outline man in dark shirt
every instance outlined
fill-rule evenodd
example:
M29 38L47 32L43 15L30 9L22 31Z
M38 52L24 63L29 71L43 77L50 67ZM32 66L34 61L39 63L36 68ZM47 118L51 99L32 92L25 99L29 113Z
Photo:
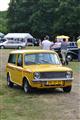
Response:
M61 52L63 63L64 65L66 62L67 50L68 42L67 44L66 39L63 39L62 43L61 41ZM67 64L68 64L68 63L67 62Z

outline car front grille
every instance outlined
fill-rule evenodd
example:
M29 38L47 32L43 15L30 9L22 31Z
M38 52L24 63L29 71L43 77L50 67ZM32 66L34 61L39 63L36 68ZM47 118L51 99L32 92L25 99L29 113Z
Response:
M41 79L45 79L48 78L46 79L57 78L65 78L66 76L66 72L40 72L40 77Z

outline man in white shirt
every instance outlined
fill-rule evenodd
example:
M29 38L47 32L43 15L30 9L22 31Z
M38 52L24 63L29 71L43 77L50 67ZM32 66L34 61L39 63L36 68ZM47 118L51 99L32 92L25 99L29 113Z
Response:
M42 42L41 46L42 48L43 49L50 50L50 48L53 43L54 42L50 42L49 40L49 36L46 36Z

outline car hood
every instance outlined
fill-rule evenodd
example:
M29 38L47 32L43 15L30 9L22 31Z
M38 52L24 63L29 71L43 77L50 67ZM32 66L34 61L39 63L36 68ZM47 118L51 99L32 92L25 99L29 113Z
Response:
M26 71L33 72L46 72L55 71L53 72L58 71L56 72L60 71L58 72L63 71L71 71L73 70L67 67L65 67L61 65L30 65L28 66L24 66L24 68Z

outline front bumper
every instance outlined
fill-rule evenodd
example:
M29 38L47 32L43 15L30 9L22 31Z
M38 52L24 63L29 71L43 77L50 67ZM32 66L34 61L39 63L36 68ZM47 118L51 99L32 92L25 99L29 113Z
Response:
M70 81L71 79L71 81L75 78L54 78L56 79L53 78L51 79L35 79L31 81L34 82L39 82L52 81Z

